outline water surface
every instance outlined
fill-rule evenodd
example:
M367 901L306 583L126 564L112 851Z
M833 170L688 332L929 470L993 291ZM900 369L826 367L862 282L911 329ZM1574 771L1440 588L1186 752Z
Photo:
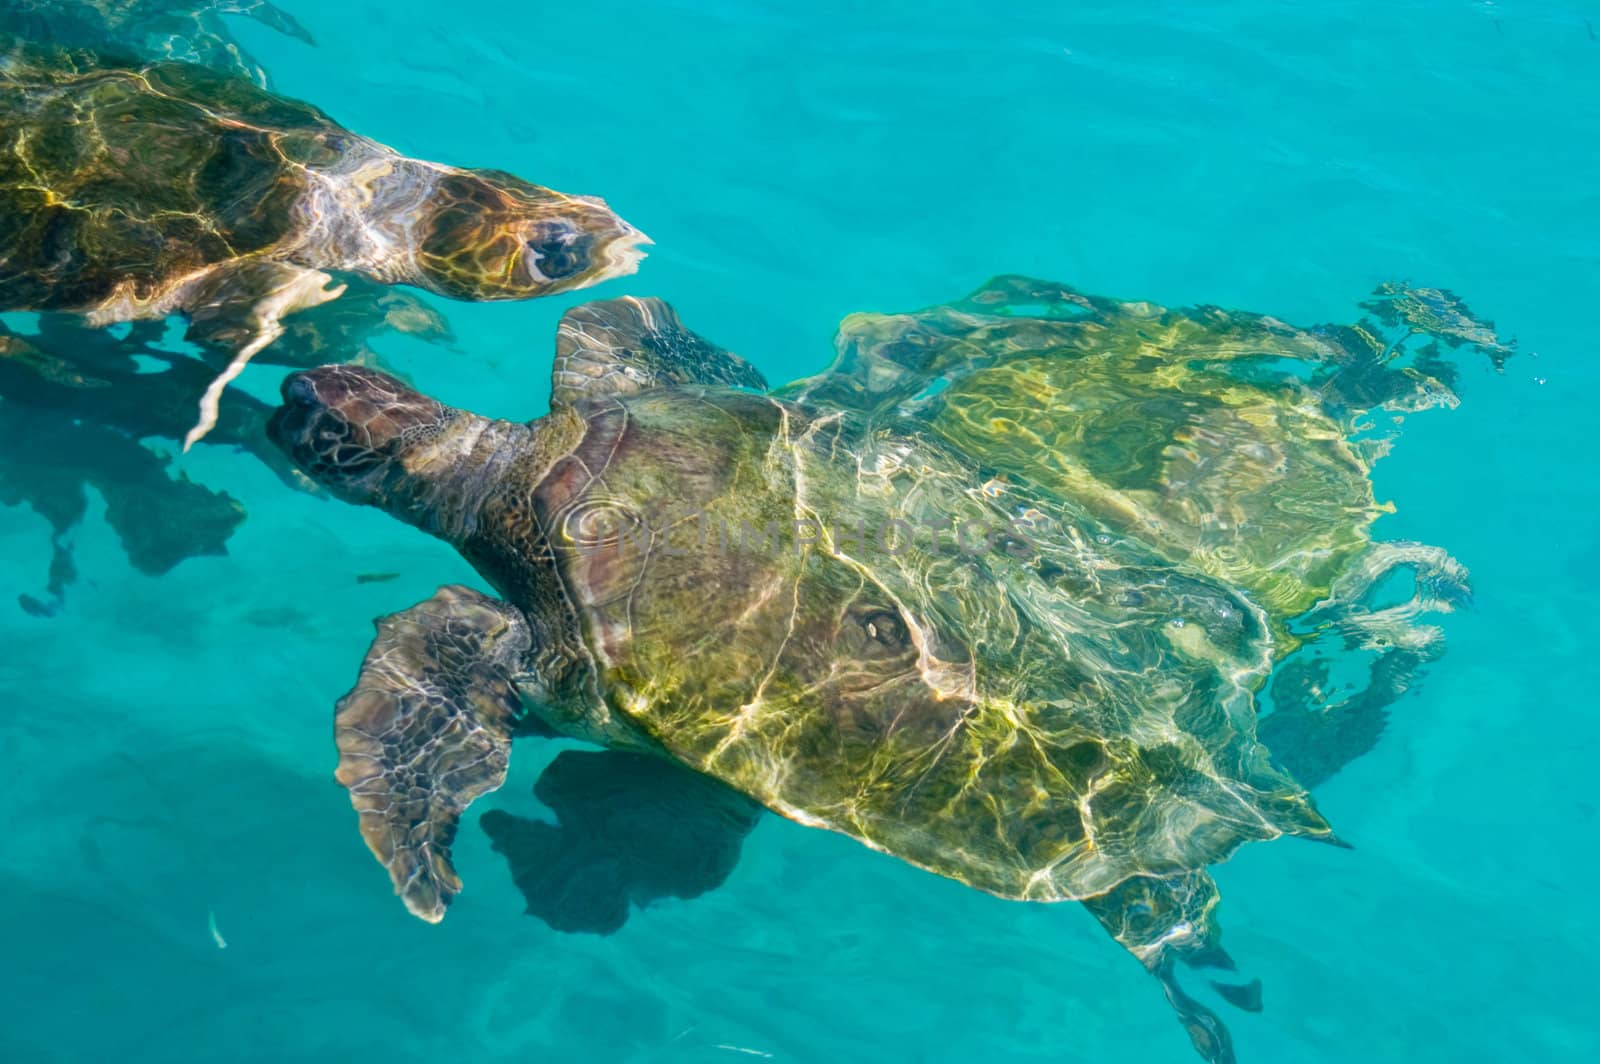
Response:
M955 299L995 272L1028 272L1126 298L1246 307L1300 322L1352 320L1356 303L1386 277L1453 288L1521 344L1505 375L1464 363L1461 409L1416 416L1377 473L1378 496L1398 503L1377 534L1447 545L1474 573L1475 608L1444 619L1451 650L1395 713L1380 747L1318 790L1319 804L1354 851L1285 842L1247 848L1219 870L1229 950L1266 983L1266 1012L1229 1017L1242 1061L1586 1061L1600 1056L1590 985L1600 960L1589 895L1596 873L1595 586L1600 564L1600 479L1593 474L1594 310L1600 303L1600 9L1589 3L1090 4L618 3L285 2L319 38L316 49L245 22L236 31L284 91L411 155L513 171L553 187L599 193L658 242L638 277L582 294L518 305L448 306L460 353L389 336L382 353L433 395L499 417L543 412L556 319L572 302L628 292L669 298L689 324L784 381L824 365L834 324L850 310L904 310ZM82 576L58 617L41 620L8 604L43 582L48 526L26 508L0 509L0 795L9 811L0 911L0 1057L18 1061L551 1060L645 1061L834 1060L1188 1061L1191 1051L1150 978L1078 907L1005 904L818 832L766 817L726 886L693 902L660 901L609 938L557 934L532 918L471 817L456 852L468 890L438 928L408 917L359 841L346 795L331 780L330 705L351 683L376 617L474 575L449 549L383 516L289 492L255 459L202 447L181 468L242 500L251 514L222 558L192 559L158 580L133 573L97 515L72 535ZM559 745L521 745L507 786L480 806L537 816L530 786ZM257 367L245 387L270 396L275 374Z

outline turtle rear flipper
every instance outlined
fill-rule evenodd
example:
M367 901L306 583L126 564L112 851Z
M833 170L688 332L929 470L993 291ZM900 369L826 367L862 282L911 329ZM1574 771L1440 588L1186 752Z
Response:
M1192 968L1235 971L1234 961L1220 945L1220 927L1213 916L1219 897L1214 881L1204 870L1167 876L1138 876L1125 881L1108 893L1084 900L1085 905L1112 937L1143 963L1147 970L1160 981L1167 998L1200 1055L1211 1064L1234 1064L1236 1059L1231 1036L1218 1014L1188 994L1175 977L1179 961ZM1211 983L1224 999L1246 1011L1256 1012L1261 1010L1260 982Z
M199 401L199 419L184 439L185 452L216 425L221 394L254 356L284 333L281 318L298 310L313 307L339 297L346 290L343 284L330 287L332 276L321 271L270 260L247 260L217 269L186 293L179 308L187 312L191 321L185 339L207 346L225 346L235 351L231 362L211 383Z
M267 0L223 0L215 6L218 12L226 14L236 14L249 17L276 31L311 45L316 45L315 37L293 15Z
M512 735L523 707L513 678L532 642L528 625L517 611L465 586L445 586L419 605L377 620L378 635L365 659L356 686L336 706L335 734L340 756L335 778L349 789L365 842L389 872L397 892L413 915L437 923L462 885L452 866L450 849L463 812L474 799L499 787L505 779Z
M555 757L535 785L535 796L556 815L558 826L496 810L485 813L480 821L496 850L506 856L515 882L527 901L527 911L558 931L610 934L622 927L633 903L642 906L660 897L692 898L719 886L733 870L744 839L759 818L760 806L728 786L657 755L630 752L568 750Z

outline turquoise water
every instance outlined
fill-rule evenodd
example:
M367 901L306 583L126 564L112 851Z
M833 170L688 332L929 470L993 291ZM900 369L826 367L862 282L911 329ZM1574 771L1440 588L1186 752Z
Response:
M1592 470L1593 320L1600 301L1600 7L1592 3L1090 4L592 3L579 5L286 2L320 40L314 49L247 22L237 32L286 94L318 102L346 125L418 157L507 169L560 189L599 193L657 241L639 276L589 292L521 305L448 306L460 350L380 338L385 357L440 399L497 416L529 418L544 410L555 321L573 302L626 292L667 297L690 325L785 380L824 365L835 323L850 310L906 310L957 298L995 272L1027 272L1126 298L1246 307L1300 322L1349 320L1374 283L1393 276L1453 288L1521 345L1504 376L1467 363L1460 410L1417 415L1377 473L1378 497L1397 502L1378 534L1447 545L1474 573L1475 607L1444 619L1451 650L1395 712L1380 746L1318 790L1318 802L1354 851L1289 842L1247 847L1218 870L1229 951L1267 987L1264 1013L1228 1015L1242 1061L1576 1061L1600 1058L1592 981L1600 959L1589 894L1597 873L1594 577L1600 570L1600 479ZM437 928L408 917L358 839L346 795L333 783L329 717L371 638L370 620L474 575L450 549L379 514L291 493L254 458L201 447L182 468L241 499L251 513L222 558L190 559L159 580L135 574L97 516L73 533L81 579L53 620L4 605L43 581L48 526L23 507L0 511L0 794L9 813L0 883L0 1060L338 1060L855 1061L1190 1061L1193 1053L1150 978L1078 907L1003 903L824 834L765 817L725 886L694 901L659 901L610 937L559 934L519 914L523 902L471 816L455 852L468 889ZM520 744L507 786L480 806L538 816L530 787L559 744ZM245 386L270 397L276 374L259 368ZM382 570L397 580L357 585L355 574Z

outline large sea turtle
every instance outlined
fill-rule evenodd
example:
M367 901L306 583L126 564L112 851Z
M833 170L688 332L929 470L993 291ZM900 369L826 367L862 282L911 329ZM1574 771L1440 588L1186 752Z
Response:
M314 41L309 31L290 13L267 0L0 0L0 31L30 40L77 47L121 47L148 59L166 59L198 63L226 72L241 74L265 87L269 79L259 63L234 39L221 16L230 15L249 17L272 29L311 45Z
M314 107L272 95L246 80L187 63L144 63L93 53L12 43L0 53L0 311L29 309L80 312L92 325L186 314L193 340L229 345L234 359L202 396L200 418L185 445L211 428L220 392L253 355L281 334L284 315L336 298L345 290L326 271L342 271L387 284L407 283L459 299L523 299L582 287L635 270L644 237L594 197L565 195L498 171L463 169L412 159L342 128Z
M1303 331L1266 318L1091 299L1058 285L1003 277L959 304L903 319L851 318L830 371L770 392L752 366L684 328L663 302L628 298L573 309L560 327L550 415L523 425L456 411L368 368L334 365L289 375L270 431L302 469L345 500L377 506L454 544L502 597L455 585L378 623L378 636L335 716L340 780L349 788L364 837L413 914L438 922L460 887L449 853L464 808L503 781L513 736L554 733L678 762L800 823L841 832L914 864L1009 899L1079 900L1161 980L1195 1045L1209 1061L1232 1060L1231 1040L1217 1016L1178 986L1174 962L1226 969L1208 867L1247 841L1291 834L1336 841L1301 785L1273 763L1256 737L1257 697L1275 663L1301 640L1287 622L1313 605L1354 638L1402 635L1418 610L1451 602L1436 590L1464 577L1439 551L1372 544L1365 529L1377 515L1355 431L1354 380L1398 408L1441 383L1409 368L1364 358L1331 330ZM1417 594L1388 613L1368 608L1367 589L1397 566L1419 570ZM485 820L523 882L538 875L507 822ZM1228 1001L1259 1008L1258 985L1217 984Z

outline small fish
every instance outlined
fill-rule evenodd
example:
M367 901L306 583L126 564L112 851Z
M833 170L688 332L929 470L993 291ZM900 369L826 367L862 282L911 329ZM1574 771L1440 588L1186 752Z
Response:
M727 1044L717 1044L712 1048L754 1056L766 1059L771 1059L774 1054L755 1049Z
M49 618L55 615L57 607L46 603L35 597L27 594L19 594L18 603L21 609L31 616L41 618Z
M208 918L208 928L215 944L219 950L227 948L227 943L219 931L214 911L208 908L207 914Z
M397 579L401 574L397 572L374 572L358 574L355 579L357 584L383 583Z
M310 615L292 606L281 606L277 607L264 607L250 611L242 615L241 619L254 626L273 629L282 629L310 633L312 629Z
M1591 21L1585 18L1585 23L1588 33L1589 38L1592 40L1600 39L1597 35L1594 27Z

